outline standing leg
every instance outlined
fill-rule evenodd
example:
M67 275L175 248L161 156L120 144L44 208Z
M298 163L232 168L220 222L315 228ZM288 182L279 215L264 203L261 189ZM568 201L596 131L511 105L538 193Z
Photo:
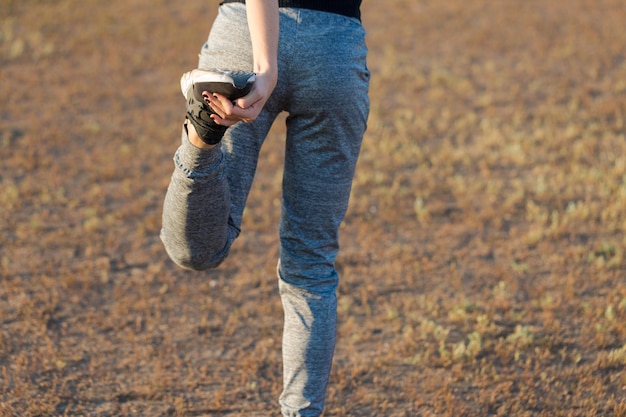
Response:
M347 209L354 172L369 110L368 92L369 74L365 63L366 51L363 28L358 20L331 14L300 9L298 13L298 33L294 55L290 58L291 66L292 94L287 121L287 136L280 231L279 287L285 315L283 342L284 389L279 399L284 417L318 416L322 413L335 345L338 276L334 263L338 248L338 230Z

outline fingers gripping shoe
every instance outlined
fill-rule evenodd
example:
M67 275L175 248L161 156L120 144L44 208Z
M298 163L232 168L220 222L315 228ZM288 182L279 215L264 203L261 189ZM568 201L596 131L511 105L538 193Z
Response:
M180 82L182 92L187 101L187 119L194 127L200 138L206 143L212 145L216 144L220 141L228 127L216 124L209 116L215 113L206 102L202 94L205 91L224 95L231 101L244 96L249 93L255 80L255 73L237 70L221 70L217 69L207 70L196 69L182 75Z

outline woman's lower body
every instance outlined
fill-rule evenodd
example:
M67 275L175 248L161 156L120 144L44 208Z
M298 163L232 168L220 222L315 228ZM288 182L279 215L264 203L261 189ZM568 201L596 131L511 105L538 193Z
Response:
M358 20L334 14L304 9L280 8L279 74L277 87L258 118L252 123L238 123L227 131L219 147L203 151L190 144L183 128L182 143L175 155L175 168L164 202L162 239L171 258L183 268L204 269L218 266L228 254L231 245L240 232L243 211L254 176L261 147L274 120L283 111L288 112L285 150L278 272L280 294L284 309L283 357L284 385L280 403L283 416L319 416L322 412L335 344L338 275L333 265L338 249L338 230L347 209L354 172L369 111L368 89L369 75L366 65L365 31ZM200 54L199 68L252 69L252 55L244 4L233 3L221 6L210 35Z

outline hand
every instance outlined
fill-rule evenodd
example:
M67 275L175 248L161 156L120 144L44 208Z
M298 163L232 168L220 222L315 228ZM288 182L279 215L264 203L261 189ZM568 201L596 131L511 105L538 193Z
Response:
M247 95L232 102L222 95L208 92L203 92L206 102L215 112L211 117L217 124L224 126L230 126L235 124L240 121L248 123L256 119L267 101L276 85L277 79L275 74L266 73L256 74L253 87Z

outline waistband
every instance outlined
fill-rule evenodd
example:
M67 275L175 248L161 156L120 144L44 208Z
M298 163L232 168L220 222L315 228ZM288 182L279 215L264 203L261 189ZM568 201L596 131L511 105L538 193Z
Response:
M360 8L361 0L279 0L279 7L300 8L308 9L339 14L344 16L356 18L360 20ZM232 3L245 3L245 0L224 0L219 4Z

